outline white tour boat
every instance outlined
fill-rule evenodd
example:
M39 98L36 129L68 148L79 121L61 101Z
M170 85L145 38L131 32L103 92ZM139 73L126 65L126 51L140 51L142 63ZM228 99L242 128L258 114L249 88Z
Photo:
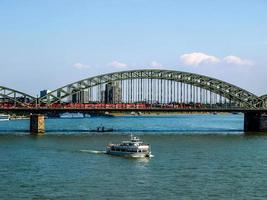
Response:
M151 151L150 146L149 144L145 144L137 137L131 135L131 139L128 141L123 141L119 144L108 144L108 146L106 148L106 153L112 155L130 157L134 158L151 157Z
M0 115L0 121L6 121L10 119L10 116L9 115L1 114Z

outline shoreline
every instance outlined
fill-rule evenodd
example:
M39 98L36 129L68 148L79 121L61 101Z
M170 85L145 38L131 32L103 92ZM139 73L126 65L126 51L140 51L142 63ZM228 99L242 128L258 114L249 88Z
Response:
M156 112L148 113L150 112L146 112L144 113L110 113L109 115L114 117L121 116L167 116L182 115L235 115L232 113L224 112L217 113L207 112L191 112L193 113L185 112L176 112L178 113L170 112L171 113L162 112L154 113ZM236 113L238 114L234 114L236 115L240 115L240 113Z
M220 113L214 112L166 112L130 112L132 113L126 112L114 112L110 113L106 113L100 116L107 117L114 117L133 116L137 116L135 117L142 116L154 116L152 117L161 116L166 116L185 115L240 115L243 113L237 113L219 112ZM12 115L11 117L10 115L10 120L28 120L31 118L28 116L20 116ZM94 114L93 116L89 116L91 117L95 117ZM49 118L51 117L46 117Z

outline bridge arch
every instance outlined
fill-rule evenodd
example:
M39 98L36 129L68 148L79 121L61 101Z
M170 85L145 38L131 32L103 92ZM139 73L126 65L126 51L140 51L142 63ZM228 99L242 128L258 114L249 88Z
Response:
M267 94L260 96L261 99L267 100Z
M267 94L263 95L259 97L261 99L262 103L262 107L267 108Z
M35 102L36 100L36 98L30 95L23 92L19 91L9 88L2 86L0 86L0 107L2 103L3 104L9 104L15 106L20 106L27 107L27 105Z
M206 90L223 97L231 100L237 103L244 108L257 108L261 106L261 101L256 95L241 88L226 82L213 78L206 76L193 73L184 72L171 70L153 69L143 69L141 70L134 70L115 72L96 76L87 78L64 86L57 89L49 93L45 96L39 99L39 102L49 105L56 103L61 103L64 99L87 89L104 84L120 81L142 79L154 80L154 79L170 81L182 83L193 86Z

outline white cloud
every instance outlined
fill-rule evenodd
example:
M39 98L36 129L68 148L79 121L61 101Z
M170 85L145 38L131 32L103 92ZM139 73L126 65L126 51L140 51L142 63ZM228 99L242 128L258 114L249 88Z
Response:
M214 56L199 52L194 52L192 53L184 54L180 56L180 59L185 65L198 66L205 63L208 64L225 63L234 65L245 66L253 66L254 64L253 62L247 59L241 58L237 56L231 55L227 56L222 59L219 58Z
M252 66L253 64L253 62L249 60L245 59L243 59L237 56L230 55L228 56L227 56L223 59L226 63L231 64L246 66Z
M84 64L80 63L76 63L72 65L74 66L73 67L79 70L89 69L90 67L91 66Z
M214 56L199 52L194 52L192 53L184 54L180 56L180 59L184 64L193 66L197 66L204 63L210 63L214 64L215 63L219 63L220 61L220 59Z
M157 68L163 68L163 65L160 63L156 61L152 61L149 65L150 67Z
M128 65L124 63L120 62L116 60L113 61L107 64L108 66L121 69L124 69L128 67Z

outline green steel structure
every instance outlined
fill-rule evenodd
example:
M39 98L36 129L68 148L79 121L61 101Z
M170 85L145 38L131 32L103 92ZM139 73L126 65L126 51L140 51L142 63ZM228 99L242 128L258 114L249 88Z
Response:
M0 105L7 102L13 104L13 106L22 107L44 105L48 107L54 104L60 104L68 102L75 95L85 92L84 95L88 96L87 102L99 103L103 102L103 92L105 89L106 84L117 83L120 89L120 98L117 103L140 103L176 104L180 103L193 104L202 104L214 106L224 106L247 109L267 109L267 95L259 97L241 88L223 81L210 77L192 73L177 71L157 69L143 69L141 70L134 70L117 72L91 77L75 82L59 88L38 99L32 96L22 92L2 86L0 86Z
M267 94L260 97L260 98L262 102L262 107L267 108Z
M144 69L140 70L123 71L105 74L84 79L59 88L49 93L45 96L39 99L38 103L47 105L48 106L57 103L64 103L72 96L81 92L87 91L90 101L101 102L101 92L107 83L119 82L121 92L121 102L124 103L147 102L172 103L170 102L187 103L201 103L219 105L232 105L246 109L259 109L266 105L264 99L253 94L241 88L223 81L210 77L192 73L177 71L157 69Z
M8 102L9 103L13 103L16 107L16 105L19 106L27 107L28 105L33 103L36 102L36 98L32 96L22 92L9 88L2 86L0 86L0 103L4 103Z

